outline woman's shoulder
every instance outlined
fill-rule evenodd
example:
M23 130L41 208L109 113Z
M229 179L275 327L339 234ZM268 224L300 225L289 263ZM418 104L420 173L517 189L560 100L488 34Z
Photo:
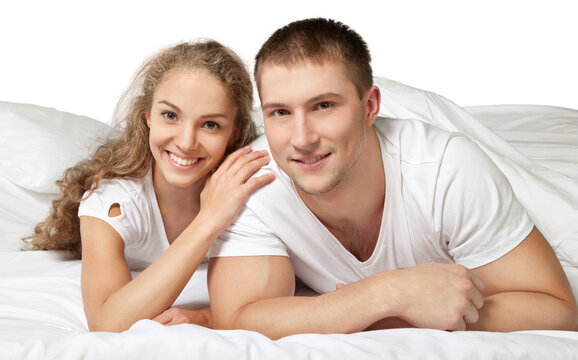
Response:
M128 178L122 178L104 179L99 181L98 186L91 191L86 192L81 203L81 208L86 207L95 207L99 208L103 206L108 206L113 203L125 204L126 205L133 204L139 208L149 202L148 197L150 193L149 188L152 184L152 179L149 173L143 177L139 178L132 177Z
M145 194L150 182L150 173L140 178L133 177L106 179L101 180L95 190L97 192L116 194L120 195L125 194L132 195L136 194L138 195Z

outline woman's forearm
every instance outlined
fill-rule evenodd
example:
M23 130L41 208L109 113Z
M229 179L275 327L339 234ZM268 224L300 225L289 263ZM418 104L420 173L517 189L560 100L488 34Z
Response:
M171 306L188 282L205 256L218 233L193 221L163 254L140 274L121 287L106 299L96 314L91 316L90 329L94 331L123 331L127 329L135 322L142 319L152 319Z

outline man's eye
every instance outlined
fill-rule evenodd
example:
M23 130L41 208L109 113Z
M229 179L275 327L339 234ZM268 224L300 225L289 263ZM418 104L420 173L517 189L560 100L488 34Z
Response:
M332 107L333 105L332 103L328 102L321 102L317 104L316 108L319 110L326 110Z
M290 113L286 110L282 109L277 109L279 110L274 110L272 113L272 115L276 117L281 117L286 116Z
M216 130L220 128L220 125L216 122L212 121L208 121L204 123L204 127L207 129L212 130Z
M177 115L172 112L164 112L163 111L162 116L168 120L169 120L173 121L177 119Z

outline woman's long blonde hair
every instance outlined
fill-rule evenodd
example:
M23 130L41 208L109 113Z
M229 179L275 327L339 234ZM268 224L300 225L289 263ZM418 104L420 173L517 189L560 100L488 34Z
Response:
M80 220L77 214L80 202L87 191L95 189L101 179L122 178L132 177L137 178L145 176L151 167L152 156L149 146L149 129L146 123L145 114L150 110L155 89L168 72L175 70L185 70L204 69L227 86L238 110L235 125L234 138L227 149L226 155L256 139L257 134L256 127L251 118L250 112L253 104L253 89L249 73L241 59L230 49L213 40L206 40L180 44L164 49L146 61L135 75L130 85L118 102L115 114L115 124L120 130L119 135L111 138L101 145L91 157L66 170L58 183L61 192L53 202L49 216L35 227L33 235L25 240L30 250L68 250L77 258L81 258Z

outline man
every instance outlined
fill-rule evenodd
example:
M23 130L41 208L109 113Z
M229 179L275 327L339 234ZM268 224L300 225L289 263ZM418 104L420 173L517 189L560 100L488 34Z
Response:
M262 106L266 135L253 144L253 149L268 149L274 159L265 170L275 172L276 181L254 193L234 224L217 241L210 255L209 286L214 325L218 328L246 328L277 338L296 333L346 333L378 328L409 326L454 330L472 329L506 331L524 329L570 329L576 327L577 309L570 287L557 258L514 195L507 180L481 150L464 137L412 120L376 119L380 104L380 90L373 85L369 51L360 36L343 24L322 18L298 21L281 28L268 39L256 57L255 76ZM321 295L314 297L293 296L296 276Z

